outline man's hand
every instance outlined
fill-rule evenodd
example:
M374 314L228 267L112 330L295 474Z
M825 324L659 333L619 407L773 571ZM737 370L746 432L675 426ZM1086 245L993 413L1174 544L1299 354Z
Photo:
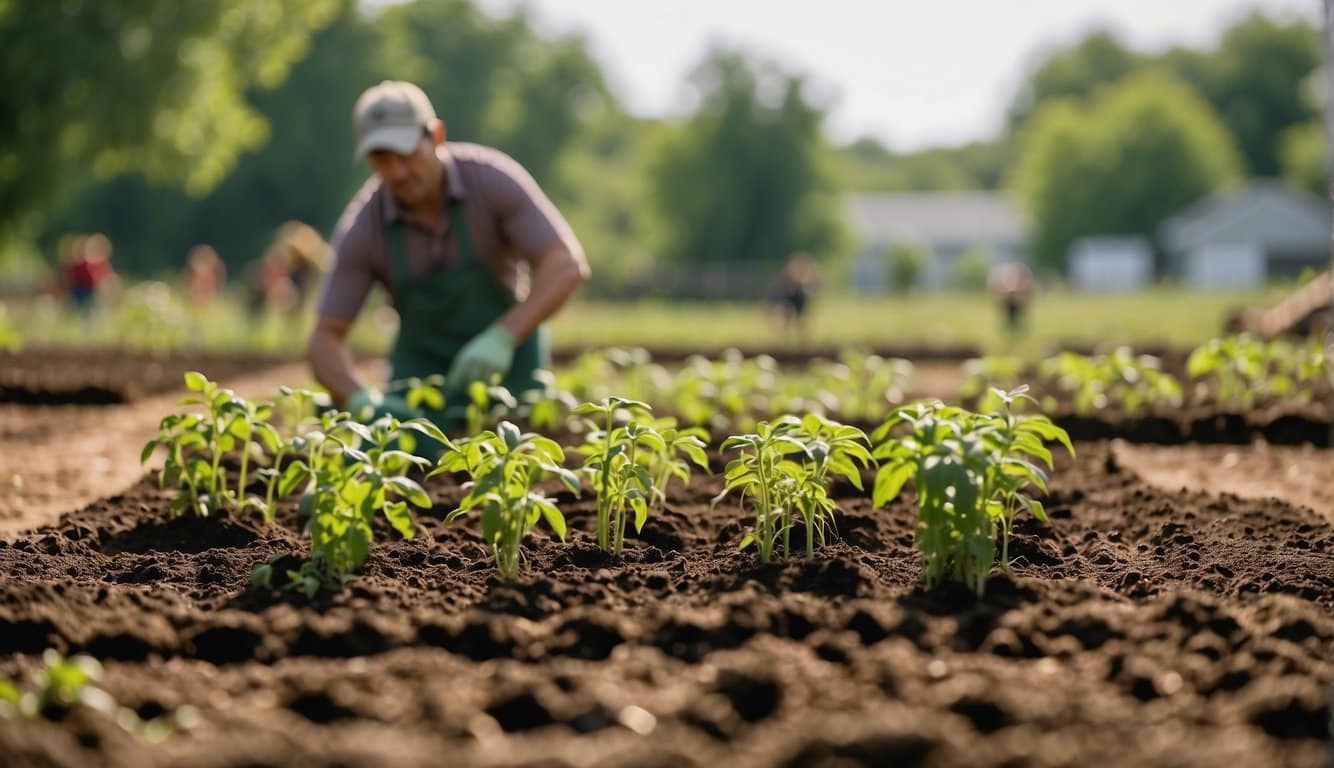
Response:
M489 382L495 374L505 375L512 365L517 340L509 331L497 324L493 324L468 342L458 353L446 378L445 387L447 392L462 392L473 381Z
M405 399L396 395L385 395L376 389L368 387L355 392L347 401L347 407L353 418L364 423L386 414L391 415L401 421L423 416L417 410L409 407Z

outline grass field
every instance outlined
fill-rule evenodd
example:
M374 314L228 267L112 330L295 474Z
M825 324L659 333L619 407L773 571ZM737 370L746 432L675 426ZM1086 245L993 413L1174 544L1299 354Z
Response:
M1139 294L1102 296L1053 291L1039 295L1031 307L1025 334L1013 340L1005 335L998 306L985 294L928 294L876 297L819 296L812 304L805 337L784 331L766 306L756 303L671 303L660 301L614 302L574 299L553 321L553 338L557 347L622 346L644 345L717 351L733 345L748 348L957 345L976 345L986 352L1043 353L1063 343L1193 346L1222 333L1227 312L1237 307L1270 304L1285 291L1281 287L1246 293L1197 293L1163 287ZM204 311L188 311L176 297L164 303L125 301L85 319L51 301L10 302L8 322L25 343L40 346L126 346L138 349L177 349L301 351L312 323L308 313L248 319L237 297L228 297ZM387 348L393 315L382 309L364 311L352 336L357 347L371 353Z
M558 346L655 345L717 349L732 345L751 347L778 346L919 345L974 344L989 352L1039 352L1061 343L1100 343L1195 345L1222 333L1227 312L1238 307L1270 304L1283 294L1282 288L1242 293L1197 293L1164 288L1131 295L1091 295L1057 291L1039 295L1031 305L1026 334L1017 339L1006 338L998 306L985 294L926 294L878 297L820 297L812 304L806 338L786 334L765 307L754 304L687 304L644 301L633 304L578 301L565 308L552 326Z

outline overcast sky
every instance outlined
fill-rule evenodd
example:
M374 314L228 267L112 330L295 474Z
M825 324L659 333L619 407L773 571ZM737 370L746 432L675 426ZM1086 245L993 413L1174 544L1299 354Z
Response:
M812 76L833 105L828 131L838 141L869 134L900 150L986 138L996 134L1010 99L1041 48L1074 40L1096 25L1111 26L1136 48L1156 49L1179 43L1197 46L1209 44L1229 22L1256 6L1273 15L1320 20L1320 0L815 0L676 0L652 3L641 0L526 0L547 32L583 31L616 90L637 115L667 115L679 112L688 101L684 78L713 42L736 44ZM480 0L483 7L499 12L511 10L520 0Z

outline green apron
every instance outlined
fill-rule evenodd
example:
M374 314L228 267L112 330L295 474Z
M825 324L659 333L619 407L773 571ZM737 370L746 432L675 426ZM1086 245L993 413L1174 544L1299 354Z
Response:
M390 356L391 382L447 374L459 350L508 311L517 301L477 256L460 200L447 199L451 228L458 245L458 261L454 266L423 275L410 275L401 221L388 225L385 235L394 290L394 303L400 319L399 330ZM501 383L515 394L540 386L533 373L539 368L550 369L550 357L545 327L541 327L516 347L513 363ZM425 416L445 430L460 426L463 392L445 392L448 407L443 411L424 409ZM396 388L400 394L405 385Z

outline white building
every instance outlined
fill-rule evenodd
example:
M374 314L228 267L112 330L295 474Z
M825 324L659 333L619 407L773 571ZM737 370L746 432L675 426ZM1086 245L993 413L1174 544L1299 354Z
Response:
M1078 290L1090 292L1124 292L1142 289L1153 281L1154 257L1152 247L1146 239L1138 236L1096 236L1080 238L1072 244L1068 254L1068 272L1071 285Z
M1307 268L1318 270L1328 265L1331 234L1330 203L1276 181L1255 181L1245 186L1215 194L1164 221L1158 230L1169 275L1199 289L1248 288L1270 280L1297 276Z
M852 196L845 204L849 223L859 243L853 269L856 290L869 292L886 289L890 281L886 253L891 245L904 243L921 248L928 254L928 263L921 280L923 288L938 289L949 286L964 255L972 251L999 262L1020 260L1031 263L1026 241L1026 220L1017 207L1003 195L991 192L949 192L945 193L875 193Z

